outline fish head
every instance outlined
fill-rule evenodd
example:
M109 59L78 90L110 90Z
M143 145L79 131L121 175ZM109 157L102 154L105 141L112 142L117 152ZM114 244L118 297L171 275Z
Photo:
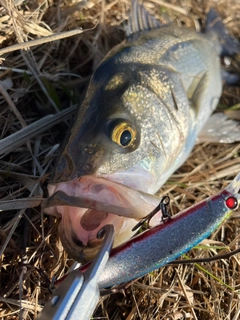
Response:
M61 217L60 228L60 236L66 250L74 259L82 262L92 259L97 253L102 241L97 235L99 230L107 224L114 224L116 231L114 246L118 246L129 239L134 233L132 229L142 217L148 214L155 207L156 202L147 201L142 205L143 195L139 192L151 193L156 192L156 172L163 171L158 165L166 161L159 161L159 157L165 159L164 153L151 141L160 140L153 126L153 113L146 108L147 104L156 105L155 94L151 96L143 85L135 68L121 68L109 59L105 63L101 64L90 81L85 98L79 110L77 117L58 159L53 176L48 188L50 198L60 190L71 196L79 197L91 202L90 206L86 201L83 209L78 206L57 204L53 207L44 210L45 212ZM105 202L100 209L94 204L99 201ZM125 215L121 216L121 205ZM122 186L128 187L126 192ZM160 218L160 213L157 219L159 224ZM139 210L139 216L135 211Z
M164 163L166 156L157 127L159 120L154 118L155 112L159 104L156 95L147 89L141 75L141 65L127 64L117 65L116 59L109 58L101 64L90 81L86 95L63 149L59 154L52 179L50 184L73 180L85 175L103 176L112 180L143 191L153 193L154 175L157 169L161 170L159 164L156 169L156 161ZM149 180L148 186L145 183Z
M124 110L123 103L121 98L128 84L128 80L126 77L123 83L114 90L107 89L107 86L98 86L97 82L102 82L106 79L98 79L96 74L90 84L82 105L79 111L77 119L71 131L71 133L63 150L58 159L53 179L54 183L61 181L72 179L88 174L94 174L100 171L105 171L109 173L113 171L107 164L111 155L121 159L121 155L132 154L134 159L134 151L138 148L140 139L140 128L135 119L128 110ZM122 161L118 163L118 169L124 169L127 165ZM102 170L98 168L102 166L106 168ZM124 75L118 75L119 78Z

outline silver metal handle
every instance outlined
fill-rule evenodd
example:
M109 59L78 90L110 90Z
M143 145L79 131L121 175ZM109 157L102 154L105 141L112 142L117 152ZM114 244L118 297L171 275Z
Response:
M77 270L70 272L59 287L55 291L54 295L44 308L38 319L41 320L86 320L90 318L98 302L100 296L98 284L98 279L106 264L107 263L114 239L115 231L113 225L107 225L101 230L105 231L105 236L100 249L97 255L87 270L84 274Z

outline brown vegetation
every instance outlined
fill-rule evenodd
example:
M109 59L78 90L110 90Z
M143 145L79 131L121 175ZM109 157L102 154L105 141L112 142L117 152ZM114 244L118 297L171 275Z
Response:
M39 204L46 191L46 187L49 176L53 169L57 146L62 140L72 115L90 75L107 52L124 38L123 25L126 19L129 6L129 0L118 1L38 0L0 0L0 124L1 128L0 153L0 239L1 243L0 304L0 319L36 319L37 314L50 296L49 287L53 278L63 276L73 263L62 248L57 232L57 219L41 213ZM93 319L190 319L211 320L229 319L236 320L240 318L240 265L239 254L230 258L206 263L183 265L168 265L134 282L127 288L116 294L104 296L99 303ZM205 143L196 146L187 162L176 172L160 191L171 198L171 211L175 213L215 193L227 185L240 170L240 147L238 143L229 144ZM169 1L153 0L144 2L148 9L166 23L173 21L199 30L210 7L214 7L219 13L228 29L235 37L239 37L240 21L240 5L238 0L205 1L193 0L173 0ZM191 258L210 257L239 248L239 210L208 239L186 255ZM225 87L219 108L226 111L231 117L239 119L240 107L240 86ZM240 74L240 64L238 58L222 61L226 64L230 63L229 69ZM52 113L53 118L47 118L42 122L35 122ZM28 128L24 134L19 134L24 127ZM34 130L26 126L35 123ZM16 202L8 201L16 198Z

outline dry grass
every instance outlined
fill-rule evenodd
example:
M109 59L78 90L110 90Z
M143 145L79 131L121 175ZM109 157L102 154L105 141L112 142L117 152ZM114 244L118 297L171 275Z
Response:
M57 146L68 126L70 117L92 72L105 54L124 37L122 24L126 19L130 1L90 1L82 2L75 0L56 1L38 0L29 1L13 0L0 0L0 54L0 123L1 127L0 156L0 189L1 203L0 222L1 259L0 288L0 319L36 319L37 314L50 296L49 286L53 278L64 275L73 262L64 251L58 237L56 219L41 214L39 205L46 189L48 178L54 165ZM240 286L240 256L236 255L228 259L191 265L170 265L155 271L136 281L120 293L103 297L95 314L94 319L190 319L211 320L229 319L236 320L240 318L240 298L238 293ZM174 213L213 194L227 185L236 173L240 171L240 145L236 143L227 145L215 144L197 145L186 163L171 178L161 191L171 197L171 209ZM240 5L238 0L223 1L172 0L167 4L159 0L145 2L151 12L157 15L164 23L173 20L177 23L200 29L200 21L204 21L209 6L217 9L231 33L238 37L240 24ZM233 216L199 247L188 253L188 257L210 257L239 247L239 211ZM220 105L225 109L240 103L240 87L225 87ZM24 132L19 130L50 114L55 115L35 124L34 128L28 127ZM232 60L231 68L239 73L240 65L238 60ZM63 32L75 29L76 35L71 37ZM239 112L230 114L234 117L239 117ZM41 39L42 44L31 42ZM64 109L71 107L66 116ZM16 198L15 203L8 201Z

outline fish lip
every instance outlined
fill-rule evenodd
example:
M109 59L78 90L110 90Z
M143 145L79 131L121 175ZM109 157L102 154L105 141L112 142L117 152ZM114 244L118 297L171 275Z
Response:
M77 196L71 196L76 190L75 186L81 183L82 177L81 178L71 181L54 184L49 184L48 188L49 194L49 198L42 203L42 208L45 213L53 215L61 219L59 226L59 233L61 241L64 247L71 257L80 262L84 263L94 258L98 251L101 246L103 239L97 239L97 236L93 239L89 236L90 240L86 243L83 243L80 236L73 230L73 226L71 222L67 217L63 217L60 211L62 205L65 205L64 211L71 211L77 207L71 207L67 205L62 201L60 197L64 195L66 199L70 202L73 200L77 200ZM133 225L134 225L138 222L131 218L126 218L111 214L111 222L116 228L119 231L124 223L124 219L134 220ZM79 206L79 210L84 210L85 212L81 213L81 217L88 209L83 209ZM97 234L99 227L92 231ZM108 179L105 179L107 183L108 181L117 185L117 183L109 181ZM115 246L119 244L115 240ZM91 232L85 231L87 233L91 234ZM68 189L69 185L72 188Z
M159 204L159 198L157 197L126 186L101 176L84 176L76 180L60 183L48 186L49 194L49 199L42 205L44 212L61 218L59 233L64 247L71 257L80 262L94 258L101 245L102 240L97 239L97 234L99 230L107 224L113 224L117 233L113 246L115 247L123 243L137 232L131 230L143 216L144 217L154 208ZM83 216L88 210L104 211L108 213L106 218L99 216L100 221L97 227L89 230L80 223ZM86 194L95 195L101 198L100 204L103 210L94 207L96 198L87 199L89 206L82 207L81 205L76 206L76 203L83 201ZM89 225L95 225L94 216L90 215L93 211L89 215ZM79 199L82 195L78 193L82 191L83 200ZM138 217L139 211L141 212L142 216ZM112 206L113 211L107 210ZM66 198L61 200L60 195ZM82 243L76 241L76 239L82 241ZM128 216L129 212L133 215ZM131 205L134 202L135 207ZM92 209L86 209L91 207L92 204Z
M101 246L103 239L98 239L97 236L98 232L107 224L108 224L108 220L102 222L96 229L89 231L84 230L84 233L87 234L87 239L88 239L87 243L83 243L80 239L82 239L78 232L73 231L74 224L70 220L69 225L65 225L66 219L62 218L59 224L59 233L62 244L65 249L70 256L72 258L79 262L84 263L94 258L99 250ZM119 217L115 215L111 215L112 219L110 223L119 231L124 223L124 220L130 220L135 221L133 225L137 224L135 220L130 218ZM115 247L122 243L115 242ZM67 207L65 208L70 211L73 208ZM134 235L134 233L131 234Z
M58 226L58 230L60 237L62 243L68 254L75 260L84 264L93 259L99 250L101 245L101 243L97 246L93 247L89 247L81 245L80 243L76 243L75 239L76 235L73 235L73 237L69 237L64 230L62 223L62 221L61 220ZM72 229L71 229L69 234L73 233ZM78 238L76 239L80 241Z
M68 206L93 209L97 211L101 211L138 220L143 218L154 208L159 204L159 199L158 197L130 187L124 184L103 177L93 176L82 176L80 179L48 186L49 198L42 203L42 207L45 212L50 214L57 215L55 211L48 210L48 207Z

